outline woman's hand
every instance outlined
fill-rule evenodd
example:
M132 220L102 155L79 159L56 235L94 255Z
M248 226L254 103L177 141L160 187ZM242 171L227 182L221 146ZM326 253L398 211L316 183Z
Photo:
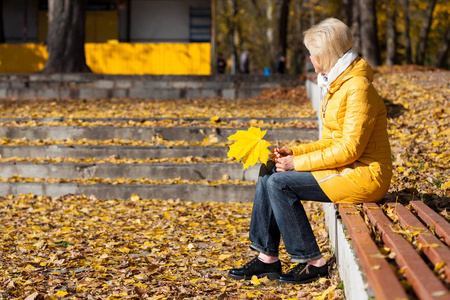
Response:
M276 162L275 167L276 165L276 171L279 172L293 171L295 170L293 156L291 155L287 156L285 156L280 158L275 161Z
M292 171L295 170L293 159L293 154L292 150L286 147L282 147L281 149L276 148L272 149L272 153L270 157L275 163L277 173L278 172Z
M286 156L293 155L293 154L292 150L286 147L281 147L283 148L273 148L271 151L270 158L274 161L276 162L276 159L279 158Z

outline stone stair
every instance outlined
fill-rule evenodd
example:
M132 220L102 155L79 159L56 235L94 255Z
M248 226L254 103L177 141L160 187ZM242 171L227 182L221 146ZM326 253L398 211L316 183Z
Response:
M170 99L212 97L220 97L232 99L258 96L263 90L284 87L293 87L305 84L298 76L292 75L274 76L250 75L221 75L201 76L187 75L183 76L177 75L141 75L137 76L121 75L86 74L36 74L0 74L0 98L10 97L15 98L26 98L30 99L37 98L49 99L80 98L93 98L100 99L105 98Z
M134 193L142 198L174 199L179 198L189 201L247 202L253 200L256 179L259 168L258 164L244 171L241 163L231 162L226 155L228 150L227 137L239 130L247 130L248 118L235 119L242 127L181 126L155 127L129 126L126 119L109 119L118 126L87 126L82 122L89 122L93 124L100 119L80 120L80 126L52 126L47 123L57 120L55 118L33 119L39 126L26 126L27 119L4 118L0 130L0 137L3 137L0 153L2 159L0 170L0 195L36 194L57 197L69 194L83 194L100 199L129 199ZM273 141L298 139L303 140L316 140L318 135L318 129L311 126L312 119L305 119L303 123L311 125L305 127L297 127L267 128L266 140ZM187 141L193 145L133 145L137 141L150 141L156 137L161 138L166 142ZM76 144L83 139L94 141L119 139L129 141L128 145L114 145ZM257 121L277 124L291 122L292 118L258 119ZM212 136L218 145L194 145ZM173 163L168 158L186 159L186 163ZM191 118L192 123L202 124L205 118ZM218 158L209 162L196 161L196 158L208 159ZM73 141L69 144L56 144L57 140ZM72 158L72 162L61 159L59 163L57 158ZM120 163L104 161L98 162L105 159L116 160ZM157 160L154 162L146 162L149 158ZM31 145L27 144L28 140L36 143ZM57 118L61 122L65 122L64 118ZM9 143L15 139L16 143Z

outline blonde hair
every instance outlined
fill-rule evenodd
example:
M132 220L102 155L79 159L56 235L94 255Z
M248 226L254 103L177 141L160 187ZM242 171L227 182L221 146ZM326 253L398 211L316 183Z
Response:
M348 26L341 21L335 18L327 18L304 32L304 43L310 54L317 62L321 68L329 72L336 63L340 57L342 57L346 52L352 48L353 42L352 34Z

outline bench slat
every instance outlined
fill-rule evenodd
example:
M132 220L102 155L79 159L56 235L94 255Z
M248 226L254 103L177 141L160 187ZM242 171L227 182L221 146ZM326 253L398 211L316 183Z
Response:
M364 203L364 209L371 222L376 226L383 240L383 242L395 252L395 260L400 267L405 269L405 275L412 284L412 287L417 295L421 299L429 299L450 300L450 295L446 287L439 280L415 250L399 233L395 233L390 227L392 224L378 205L374 203Z
M437 247L423 247L423 252L429 259L434 265L442 261L445 262L444 270L446 277L445 281L450 283L450 249L437 238L422 223L406 208L401 204L397 203L389 206L394 207L396 216L398 216L400 224L404 229L407 229L413 232L420 231L420 232L417 236L418 241L419 241L424 245L437 245Z
M420 201L412 201L410 202L420 218L431 228L435 231L436 235L444 239L445 243L450 247L450 223L446 221L443 217L438 214L429 207Z
M341 204L339 207L339 212L353 242L354 247L362 266L365 271L369 284L377 300L392 299L408 299L408 296L401 285L386 259L383 258L377 246L371 237L370 232L355 206L353 205Z

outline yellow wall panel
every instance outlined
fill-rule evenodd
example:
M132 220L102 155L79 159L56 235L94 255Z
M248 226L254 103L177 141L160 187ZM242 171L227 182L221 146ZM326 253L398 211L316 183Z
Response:
M189 43L185 44L167 43L86 43L85 47L87 63L94 73L111 74L141 75L144 74L167 75L209 75L211 72L210 47L210 43ZM36 72L42 70L48 57L46 46L37 44L0 44L0 73L27 73Z
M46 47L39 44L0 44L0 73L20 73L37 72L43 68L48 57Z

